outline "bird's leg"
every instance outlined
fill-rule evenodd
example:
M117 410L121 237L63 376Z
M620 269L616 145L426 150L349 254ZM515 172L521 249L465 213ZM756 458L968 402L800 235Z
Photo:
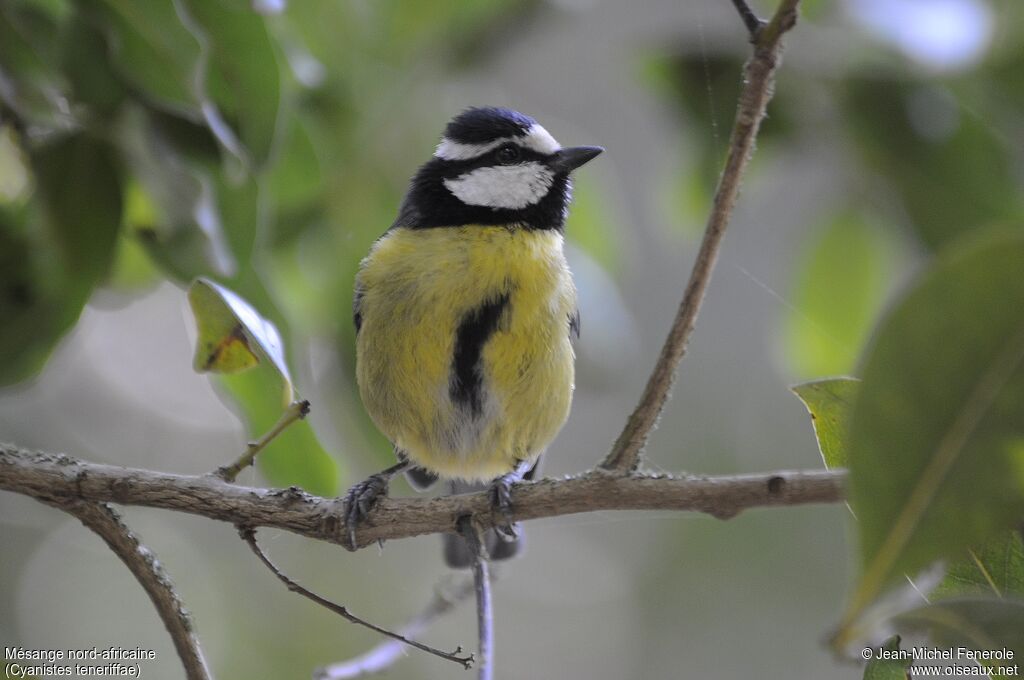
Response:
M410 465L409 461L403 458L396 464L371 476L350 488L345 497L344 502L346 525L349 536L351 549L356 550L356 530L360 522L366 519L373 507L380 497L387 495L390 478L403 471Z
M490 488L492 511L497 513L503 518L504 523L495 526L496 534L504 540L510 542L518 539L518 528L511 518L512 507L511 496L511 489L513 485L523 480L536 463L532 459L518 462L513 471L495 479L491 484Z

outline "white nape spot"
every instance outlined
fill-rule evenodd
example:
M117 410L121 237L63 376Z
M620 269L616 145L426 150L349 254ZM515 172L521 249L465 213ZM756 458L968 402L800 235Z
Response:
M545 166L536 162L528 162L515 165L482 167L453 179L444 180L444 185L465 204L470 205L509 209L521 209L538 202L546 195L553 181L553 173Z
M558 151L561 147L545 128L535 123L521 136L499 138L487 143L473 144L458 142L446 137L442 139L437 147L434 155L439 158L452 161L469 160L480 156L507 143L512 142L544 155L549 155Z
M526 146L541 154L548 155L555 153L562 147L559 144L545 128L535 122L529 129L523 142Z

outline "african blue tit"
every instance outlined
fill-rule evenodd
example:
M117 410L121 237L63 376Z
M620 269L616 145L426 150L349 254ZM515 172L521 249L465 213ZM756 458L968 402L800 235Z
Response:
M529 474L568 417L574 386L574 340L580 329L575 286L563 252L563 231L571 196L570 173L604 151L594 146L564 148L534 119L506 108L469 108L450 121L432 158L416 171L394 224L376 241L361 264L355 283L354 320L357 336L357 380L362 400L373 421L394 445L399 463L353 487L347 497L349 532L366 516L394 474L404 470L414 486L425 487L440 477L454 481L453 491L466 491L490 482L496 509L508 515L510 486ZM504 543L488 539L492 559L510 556L517 551L517 533L508 526ZM469 559L458 537L450 537L445 553L452 566L465 566Z

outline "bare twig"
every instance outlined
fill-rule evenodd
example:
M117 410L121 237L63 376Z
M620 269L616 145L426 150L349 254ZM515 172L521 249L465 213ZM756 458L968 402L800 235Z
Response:
M387 639L360 656L318 669L314 674L314 680L349 680L384 671L392 665L402 656L406 649L404 644L392 639ZM453 609L464 600L474 594L474 579L464 577L451 587L438 587L428 606L399 631L402 636L412 639L416 638L435 620Z
M467 515L459 518L457 523L459 531L473 556L472 568L477 607L478 639L478 651L480 658L478 668L478 680L493 680L494 656L493 611L490 583L488 558L480 533L471 516Z
M256 541L254 528L246 526L238 526L239 533L262 563L284 583L290 591L297 593L339 615L352 623L363 626L380 634L462 666L466 669L471 668L474 661L474 655L462 656L461 646L449 653L421 643L367 621L353 614L346 607L326 599L298 584L278 569L262 550Z
M207 666L189 614L182 603L172 583L153 553L141 543L135 535L122 521L118 514L106 504L71 498L38 498L43 502L60 509L76 517L87 527L99 535L130 570L148 595L170 635L185 671L185 677L189 680L210 680L212 676Z
M743 172L752 153L760 124L773 91L774 76L781 52L781 38L795 23L798 0L783 0L769 25L758 27L754 41L754 53L744 68L744 84L740 96L724 169L719 181L701 245L673 324L640 400L610 452L601 464L602 469L618 472L628 472L638 468L641 451L666 402L673 383L678 365L685 353L715 264L725 230L735 205Z
M293 423L304 418L310 412L310 402L306 400L291 402L275 425L257 441L249 443L246 451L235 461L229 465L221 467L214 471L214 475L228 482L233 482L241 471L252 464L256 455Z
M746 0L733 0L733 3L745 25L752 40L756 40L758 34L760 30L766 23L759 19L747 3Z
M187 476L84 462L67 456L27 451L0 443L0 489L34 496L102 501L175 510L235 524L283 529L300 535L348 546L343 500L315 497L296 488L271 490L230 484L210 475ZM845 471L811 470L720 476L617 475L596 470L576 477L517 484L512 491L512 522L601 510L672 510L704 512L725 519L753 507L838 502L844 499ZM490 494L483 492L428 499L381 498L365 522L360 523L356 541L360 547L379 541L435 533L456 532L456 518L471 513L482 529L504 519L492 518Z

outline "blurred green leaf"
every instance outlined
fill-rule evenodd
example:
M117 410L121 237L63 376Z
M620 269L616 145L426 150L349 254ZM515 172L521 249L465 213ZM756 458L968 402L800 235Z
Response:
M114 150L105 142L83 132L63 137L32 152L32 166L35 172L38 191L46 210L49 235L61 256L65 277L77 287L74 292L83 305L94 285L109 272L122 222L122 188Z
M0 125L0 206L7 204L11 206L23 204L27 199L30 192L30 177L27 157L23 152L18 142L18 136L11 126Z
M124 292L136 292L141 288L152 285L163 279L136 234L126 230L122 234L117 243L115 256L110 273L105 283L107 287Z
M0 206L0 385L13 384L32 376L40 369L58 340L77 318L80 306L76 307L76 301L61 295L62 282L40 265L37 257L38 249L33 242L26 224L29 219L25 208L16 214Z
M112 53L112 64L123 77L152 103L174 113L196 120L201 119L200 102L194 90L195 76L201 65L200 44L194 35L184 26L176 10L174 0L154 0L142 3L131 0L79 0L79 4L93 21L104 27Z
M136 181L130 187L129 198L134 209L129 213L129 223L152 258L169 276L185 282L202 275L232 276L238 269L234 254L229 247L223 228L218 190L215 181L218 176L216 148L207 132L185 120L132 107L124 114L120 129L120 145Z
M863 372L863 382L851 421L849 458L850 478L849 502L858 520L862 572L845 621L847 625L889 585L904 573L913 574L938 558L955 556L1013 526L1024 513L1024 291L1024 232L989 232L944 254L907 293L882 324Z
M908 676L906 669L912 665L913 658L902 659L898 658L900 650L900 637L896 635L886 640L881 647L882 653L876 653L876 657L866 664L863 680L907 680Z
M71 92L76 102L92 107L93 118L108 122L127 94L114 72L108 57L108 46L102 33L77 12L68 22L60 42L61 52L60 62L71 86Z
M52 52L57 46L51 37L60 32L60 24L57 18L36 8L0 2L0 73L5 85L0 88L0 102L34 125L58 129L68 127L72 121L66 102L67 81L57 66L57 60Z
M36 200L16 210L4 209L0 215L0 384L18 383L39 371L58 341L77 320L94 287L108 276L115 253L122 220L122 197L119 172L110 145L85 133L64 136L30 152L30 165L36 176Z
M820 452L826 467L830 469L846 467L847 463L848 431L848 422L860 385L860 380L848 378L836 378L814 381L797 385L791 388L804 404L811 416Z
M293 385L285 359L282 338L275 325L260 315L253 306L229 289L206 279L196 279L189 288L188 298L198 329L194 366L197 372L236 373L253 367L262 359L267 359L283 378L286 394L285 403L293 399Z
M611 222L612 210L604 201L600 193L591 183L584 180L574 180L574 190L573 201L566 224L566 235L586 252L608 272L615 272L619 263L622 247L618 244L617 234Z
M268 185L275 201L276 207L281 211L292 211L306 207L322 196L324 185L319 159L305 124L298 116L291 116L287 132L283 135L281 153L268 175Z
M1009 531L975 548L969 549L967 555L949 565L943 582L928 595L933 599L968 595L1011 596L1024 596L1024 544L1018 531Z
M891 244L881 231L874 228L857 215L839 214L808 242L798 260L794 285L789 296L790 303L783 326L784 347L791 370L802 377L841 374L853 369L861 348L880 309L892 275Z
M258 467L274 486L299 486L311 493L323 496L333 496L337 494L340 478L338 462L323 450L307 420L294 423L267 445L257 458ZM279 419L286 402L282 400L282 378L278 372L264 363L254 369L239 374L219 376L218 382L227 392L245 424L250 437L255 438L270 430Z
M870 164L883 174L887 184L897 191L917 233L928 246L938 249L959 235L976 228L1018 220L1024 213L1019 181L1015 176L1008 141L984 118L941 87L899 77L852 78L847 84L847 96L841 107L855 136L856 147Z
M944 601L922 607L897 617L895 624L902 630L915 631L927 634L934 645L955 650L962 647L980 652L992 652L1005 649L1012 651L1013 657L1004 664L998 660L990 660L979 662L984 666L1019 665L1024 652L1024 601L1007 599L977 598L963 598Z
M207 93L234 129L257 165L262 165L269 155L274 142L281 96L279 66L264 18L252 9L251 3L234 0L188 0L187 5L191 16L202 28L208 41L209 59L206 82Z

